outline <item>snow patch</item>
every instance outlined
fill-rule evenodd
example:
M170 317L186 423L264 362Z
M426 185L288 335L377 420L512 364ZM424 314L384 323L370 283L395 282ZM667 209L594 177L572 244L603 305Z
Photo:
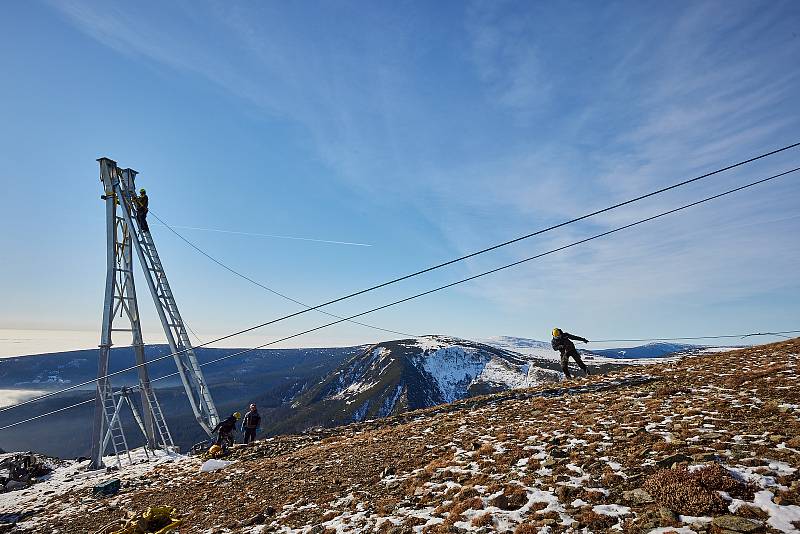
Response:
M209 459L200 466L200 472L211 472L223 469L235 462L222 460L213 459Z

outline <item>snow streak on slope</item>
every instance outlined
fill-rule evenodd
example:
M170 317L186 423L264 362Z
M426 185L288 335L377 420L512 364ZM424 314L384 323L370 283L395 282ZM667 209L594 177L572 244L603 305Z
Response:
M445 403L467 397L471 386L484 384L497 389L521 387L526 384L529 366L519 355L506 350L492 351L487 346L453 338L430 337L417 340L417 345L423 352L413 358L414 363L430 376L436 384Z
M491 359L490 357L474 349L470 350L463 347L456 346L443 348L431 352L427 352L415 358L415 363L433 378L441 394L443 402L451 402L466 397L468 388L472 383L479 376Z

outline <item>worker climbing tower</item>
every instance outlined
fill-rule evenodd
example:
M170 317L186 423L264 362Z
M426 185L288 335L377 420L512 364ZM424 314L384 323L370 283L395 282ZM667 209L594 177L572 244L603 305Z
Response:
M135 179L137 172L130 168L120 169L114 161L107 158L99 158L100 178L104 188L103 199L106 205L107 269L92 441L91 467L100 468L107 448L110 442L119 465L121 454L128 454L128 445L119 417L124 404L128 404L149 448L168 448L173 446L172 438L149 378L133 274L133 250L135 250L164 331L171 352L177 365L179 375L197 422L209 434L219 420L216 409L198 363L150 232L142 229L134 215ZM114 391L108 376L113 332L130 332L138 375L138 386ZM136 408L130 394L138 389L141 405L141 414ZM115 327L114 320L118 315L127 317L128 321L122 328Z

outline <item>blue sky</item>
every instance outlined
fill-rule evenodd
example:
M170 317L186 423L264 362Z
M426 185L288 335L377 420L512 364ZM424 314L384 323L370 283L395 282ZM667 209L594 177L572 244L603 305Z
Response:
M83 332L94 345L100 324L104 278L104 217L96 158L104 155L141 172L138 184L148 189L153 211L173 225L370 244L358 246L180 229L188 239L245 274L305 302L314 304L796 141L800 140L800 4L793 2L291 2L7 2L0 20L0 179L5 197L0 215L0 329ZM792 175L766 186L365 318L367 322L409 333L441 333L473 338L512 335L544 339L554 325L594 338L684 336L800 328L800 180ZM203 340L295 311L298 307L233 277L153 223L153 231L184 317ZM331 312L349 314L518 259L800 164L800 151L795 150L671 193L332 307ZM387 338L386 334L347 324L293 341L293 346L358 343ZM312 313L228 343L246 347L325 322L327 317ZM142 304L147 341L160 341L152 305Z

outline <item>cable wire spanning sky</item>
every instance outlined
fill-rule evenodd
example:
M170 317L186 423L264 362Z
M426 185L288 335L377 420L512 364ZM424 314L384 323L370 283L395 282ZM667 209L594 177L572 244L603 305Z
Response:
M140 172L136 184L147 188L154 211L213 256L242 273L302 302L319 303L796 141L800 133L799 6L796 2L571 3L461 2L245 4L63 1L9 3L0 22L4 83L0 85L0 179L5 199L0 215L0 355L42 351L31 339L50 339L46 350L88 348L98 340L105 272L105 223L96 158L104 155ZM395 331L450 334L469 338L508 335L543 339L555 325L595 339L672 337L721 332L790 330L800 322L800 283L796 274L800 251L800 180L791 176L667 220L575 248L519 268L376 314L368 321ZM799 165L800 157L792 151L656 198L332 307L327 311L344 316L539 253ZM150 225L183 315L204 340L300 309L297 305L253 287L197 254L163 226ZM391 336L352 323L297 339L295 346L363 343ZM230 344L253 346L317 325L310 314ZM139 285L146 342L159 342L158 322Z

